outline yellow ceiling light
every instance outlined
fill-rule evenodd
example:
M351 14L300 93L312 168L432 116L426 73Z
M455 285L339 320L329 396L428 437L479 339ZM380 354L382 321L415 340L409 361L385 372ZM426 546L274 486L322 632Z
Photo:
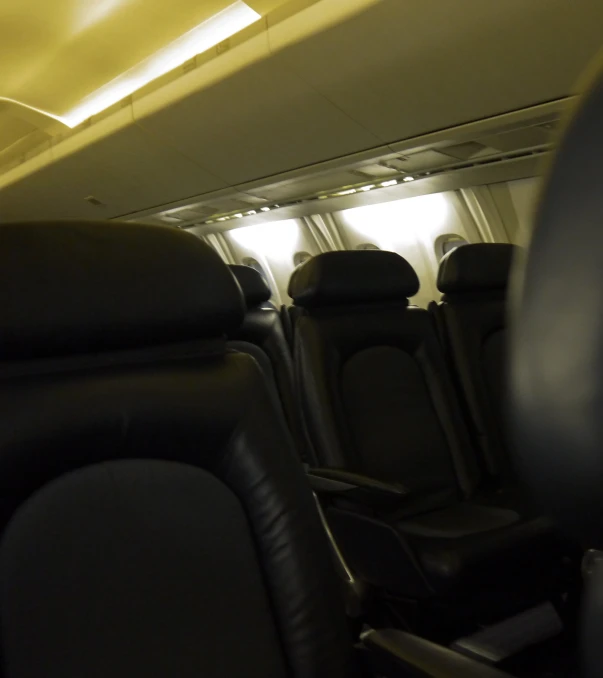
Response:
M73 128L94 115L99 113L158 78L230 37L260 19L262 16L241 0L237 1L174 40L147 58L94 91L65 113L57 114L27 106L27 108L43 114Z

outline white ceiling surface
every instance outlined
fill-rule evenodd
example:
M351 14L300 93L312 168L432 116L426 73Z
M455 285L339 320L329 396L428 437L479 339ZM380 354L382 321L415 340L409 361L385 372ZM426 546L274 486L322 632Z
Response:
M135 68L158 51L233 4L234 0L173 0L169 3L151 0L14 0L3 0L0 12L0 96L5 101L0 110L0 150L23 137L23 128L19 121L25 107L45 112L50 116L64 116L94 92L99 90L119 76ZM53 123L52 117L40 120L43 127Z
M320 162L385 145L397 151L396 143L425 133L569 95L573 92L577 78L603 44L600 27L603 23L603 2L594 0L550 0L507 0L498 3L481 0L321 0L311 3L295 0L302 10L277 23L267 17L268 30L257 31L246 41L146 96L134 97L132 104L0 177L0 220L69 217L116 217L195 198L214 191L249 191L261 196L261 179ZM96 208L83 199L94 194L104 205Z
M2 39L0 43L0 63L14 66L0 70L0 95L11 98L33 107L61 115L91 93L196 26L227 7L234 0L173 0L169 3L149 0L66 0L2 0Z

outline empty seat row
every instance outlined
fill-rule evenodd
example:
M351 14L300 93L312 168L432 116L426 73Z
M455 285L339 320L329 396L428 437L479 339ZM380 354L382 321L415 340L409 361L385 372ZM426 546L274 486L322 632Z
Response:
M455 379L464 404L475 443L480 451L487 474L497 478L504 484L513 479L514 475L507 445L503 397L506 390L505 378L506 354L506 296L512 260L517 248L509 244L481 243L457 248L442 260L438 273L437 286L443 295L439 304L431 303L430 309L434 315L442 341L449 356Z
M485 592L498 593L502 605L508 601L510 591L539 596L555 587L564 559L574 552L547 519L540 516L518 486L504 438L503 406L505 351L505 295L514 248L510 245L482 244L457 248L443 260L437 281L444 298L428 310L410 306L408 299L418 292L420 282L411 266L398 254L381 251L332 252L314 257L294 271L288 291L294 302L295 389L306 440L305 459L313 468L309 476L318 492L328 494L327 515L338 544L358 577L371 584L411 600Z
M64 222L0 225L0 347L0 394L3 422L0 433L0 590L2 673L6 678L71 678L94 675L137 676L251 676L329 678L420 675L504 678L502 673L404 633L368 631L358 653L359 638L349 635L324 535L309 487L256 361L242 352L230 350L226 337L236 332L244 317L242 291L216 253L194 236L175 229L129 223Z

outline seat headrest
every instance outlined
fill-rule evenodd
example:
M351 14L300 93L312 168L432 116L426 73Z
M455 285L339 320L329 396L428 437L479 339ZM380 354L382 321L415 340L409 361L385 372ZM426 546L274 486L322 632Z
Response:
M43 357L153 345L221 336L242 322L244 307L241 292L228 268L211 248L193 235L173 228L120 222L59 221L0 224L0 359Z
M464 245L456 248L443 257L440 264L437 279L437 286L440 292L447 294L455 294L473 292L482 292L488 290L505 290L507 286L513 257L518 248L514 245L501 243L481 243Z
M230 265L229 267L237 280L243 292L247 307L251 308L259 306L270 299L272 293L269 287L260 273L251 267L243 265Z
M402 301L418 292L420 284L416 273L410 264L397 253L386 251L362 250L358 251L341 251L324 253L313 257L297 268L290 280L288 292L297 306L306 307L328 306L383 301Z

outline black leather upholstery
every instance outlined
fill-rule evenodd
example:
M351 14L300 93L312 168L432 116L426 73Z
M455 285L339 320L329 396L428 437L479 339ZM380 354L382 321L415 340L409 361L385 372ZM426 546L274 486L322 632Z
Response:
M450 252L441 260L437 279L437 287L444 295L453 294L476 293L488 290L506 290L513 258L516 249L513 245L502 243L480 243L458 247Z
M295 399L293 385L293 368L290 348L283 329L280 312L274 309L261 308L261 304L270 298L271 293L261 275L251 267L243 266L229 266L240 285L246 301L247 310L242 325L229 333L229 338L235 342L243 342L259 347L269 359L273 376L287 421L299 449L303 451L305 443Z
M259 675L282 678L289 675L265 593L262 570L243 507L233 492L221 480L197 466L164 461L123 460L92 465L60 476L33 495L11 522L4 540L0 572L4 578L2 590L3 616L11 622L3 637L9 676L156 676L247 676L251 665ZM24 602L31 599L31 610Z
M418 278L413 268L403 258L392 252L384 251L340 251L320 254L311 258L295 270L291 278L288 291L295 304L305 308L382 301L403 301L417 293L419 286Z
M603 144L603 71L594 69L587 93L575 108L560 140L542 193L526 261L516 272L511 346L510 421L518 468L540 501L569 533L578 537L585 548L603 549L603 493L600 488L603 475L603 281L601 274L601 253L603 245L603 198L600 175L600 150ZM582 674L588 678L600 677L603 664L603 565L599 553L591 560L583 598L581 646L583 651Z
M283 327L284 334L288 344L291 350L293 349L293 326L292 319L289 312L289 307L284 304L280 306L280 313L281 323Z
M598 166L597 155L602 141L603 79L599 78L578 109L561 142L541 200L524 271L518 273L518 291L514 322L512 361L512 407L514 440L522 473L541 500L563 525L579 536L586 547L603 548L603 494L600 487L603 474L603 435L601 414L603 410L603 286L601 282L601 246L603 242L603 202L598 172L583 169Z
M328 519L344 553L358 577L375 585L416 599L441 594L497 590L504 600L509 589L535 589L550 580L551 564L557 565L564 551L549 523L522 511L524 505L508 495L486 494L476 455L464 425L432 316L423 309L408 306L407 299L352 304L349 293L338 295L347 302L334 306L335 293L321 295L320 275L324 275L330 290L351 289L351 282L338 285L335 272L342 271L348 281L347 253L332 253L318 272L301 277L304 268L319 262L321 254L299 268L290 285L295 298L306 305L295 325L295 367L305 423L315 452L314 466L342 469L403 486L407 494L393 506L378 502L368 511L365 501L352 503L349 491L334 499L329 492ZM370 299L379 288L379 297L387 297L384 280L376 284L359 275L354 280L354 299ZM380 274L373 251L359 251L353 259L372 258L368 265L359 264L356 271ZM388 252L386 271L405 271L410 265L397 255ZM417 293L415 286L405 285L407 294Z
M241 287L247 308L254 308L269 300L272 294L270 289L266 282L258 271L248 266L240 265L230 265L229 267Z
M251 356L227 351L221 336L241 317L240 290L216 253L188 233L126 223L75 223L0 225L1 270L0 325L3 352L0 367L0 528L5 535L0 548L0 604L5 678L72 678L95 674L121 676L244 676L258 671L267 677L350 677L351 649L325 540L308 486L294 455L282 421L275 415L261 372ZM221 589L227 578L232 591Z
M4 359L42 357L191 340L228 331L240 325L244 310L240 295L235 293L236 285L218 257L207 257L203 243L191 234L182 231L176 236L168 229L131 224L74 221L1 225L0 240L10 244L0 251L0 312L2 316L2 332L0 336L0 353ZM171 256L159 255L164 245ZM200 255L205 265L197 268Z
M452 251L442 260L438 274L438 288L444 295L441 302L430 306L453 365L455 377L468 413L475 442L481 452L486 472L503 482L510 482L514 476L510 455L507 449L504 403L507 364L506 333L507 318L506 295L511 262L518 248L510 244L482 243L465 245Z

